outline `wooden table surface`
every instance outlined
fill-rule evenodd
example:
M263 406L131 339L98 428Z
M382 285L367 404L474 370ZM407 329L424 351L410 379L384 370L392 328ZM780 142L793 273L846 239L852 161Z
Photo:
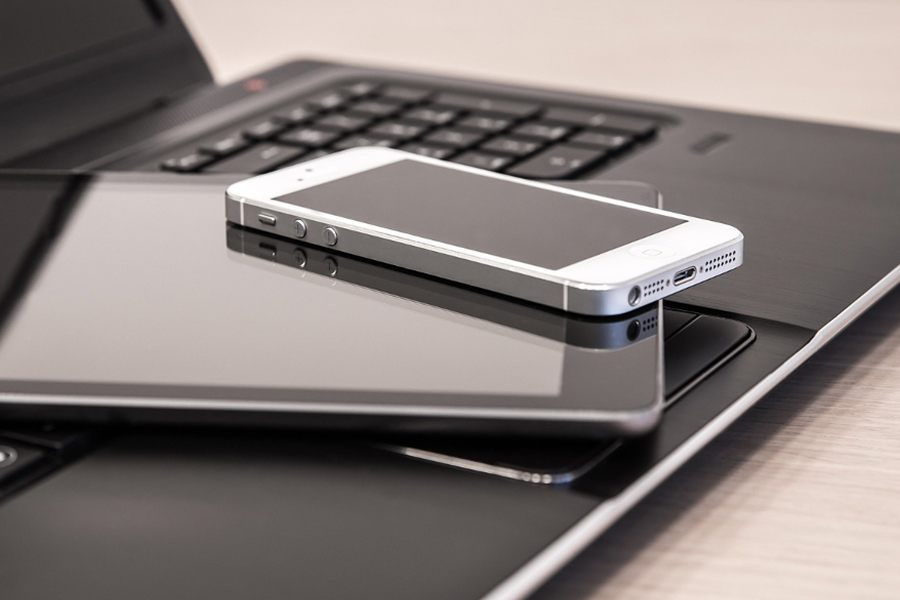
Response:
M630 0L470 0L442 1L256 0L242 3L213 0L175 0L219 81L226 82L298 56L309 56L573 90L900 131L900 2L856 0ZM726 598L899 598L900 590L900 290L888 296L652 494L537 594L540 600L563 598L717 599Z

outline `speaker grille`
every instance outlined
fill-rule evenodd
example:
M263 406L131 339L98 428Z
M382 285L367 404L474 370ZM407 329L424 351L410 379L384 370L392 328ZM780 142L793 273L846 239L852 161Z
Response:
M653 316L645 319L641 321L641 328L642 332L646 332L655 330L657 326L658 320L658 316Z
M666 283L665 279L661 279L654 282L643 286L642 293L645 298L648 298L662 291Z
M706 272L714 271L736 261L737 259L735 250L710 259L705 262L702 270Z

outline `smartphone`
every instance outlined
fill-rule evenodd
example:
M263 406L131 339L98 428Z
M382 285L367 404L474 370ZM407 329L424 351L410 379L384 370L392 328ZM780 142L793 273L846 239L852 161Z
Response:
M234 223L555 308L587 315L619 315L651 303L740 266L743 256L743 236L735 227L631 204L539 182L534 182L386 148L365 147L344 151L230 185L226 193L226 217Z
M619 448L622 442L621 438L594 439L586 438L530 438L525 441L515 438L501 438L486 436L430 436L395 436L373 442L375 446L391 452L424 461L507 479L545 485L566 485L572 483Z

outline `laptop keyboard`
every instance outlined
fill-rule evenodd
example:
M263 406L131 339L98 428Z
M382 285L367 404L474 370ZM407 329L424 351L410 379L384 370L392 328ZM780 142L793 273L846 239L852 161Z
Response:
M194 146L164 159L158 167L163 170L186 173L263 173L316 158L332 152L360 146L385 146L529 179L571 179L635 150L655 136L661 124L656 118L611 112L599 107L577 107L550 105L519 98L498 98L383 82L360 81L347 83L302 98L278 110L197 142Z

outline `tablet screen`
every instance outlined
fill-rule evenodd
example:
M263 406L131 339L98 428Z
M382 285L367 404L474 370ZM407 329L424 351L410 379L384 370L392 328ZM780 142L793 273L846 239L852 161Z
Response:
M655 316L634 317L616 320L580 319L372 264L235 227L224 220L223 185L219 181L148 175L105 175L88 179L72 200L62 228L47 247L4 314L0 332L0 395L57 395L89 397L107 402L153 406L151 399L189 399L192 407L239 400L242 407L269 402L288 403L292 410L356 410L348 407L369 406L381 410L425 408L541 409L585 411L624 411L649 408L660 402L660 344L653 327Z

